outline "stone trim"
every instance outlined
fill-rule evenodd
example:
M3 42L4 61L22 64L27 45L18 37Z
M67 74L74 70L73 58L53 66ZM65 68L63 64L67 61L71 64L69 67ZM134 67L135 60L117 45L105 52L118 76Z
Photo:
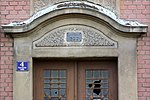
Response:
M138 35L142 33L146 33L148 28L148 26L143 24L141 24L135 21L130 21L119 19L114 13L109 10L105 8L100 5L97 5L90 2L82 1L74 1L70 2L65 2L56 4L43 9L36 13L30 18L29 19L22 22L11 23L7 25L2 25L2 27L6 33L21 33L26 32L31 30L43 22L54 17L59 16L57 15L72 14L83 14L93 16L104 21L106 23L113 27L113 28L122 32L131 33L135 33L135 31Z

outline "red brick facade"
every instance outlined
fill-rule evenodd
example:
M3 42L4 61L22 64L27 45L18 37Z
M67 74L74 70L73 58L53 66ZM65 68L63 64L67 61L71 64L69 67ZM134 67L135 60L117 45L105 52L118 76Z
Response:
M149 27L148 29L148 33L144 35L138 39L137 50L137 68L138 74L137 72L138 78L138 100L150 100L150 29ZM130 20L136 20L142 23L146 24L150 27L150 1L148 0L121 0L121 4L120 8L121 18L127 19Z
M12 38L7 35L3 34L3 33L0 26L0 28L0 75L0 100L12 100L13 96L13 70L13 38ZM138 100L150 100L150 28L148 29L148 33L144 35L138 39L137 50L137 63L138 87ZM8 23L15 21L21 21L25 19L29 18L30 12L30 0L1 0L0 3L0 25ZM148 0L121 0L120 3L120 14L121 18L131 20L136 20L142 23L146 24L150 27L150 1Z
M0 100L13 100L13 38L9 37L8 35L2 34L1 26L0 29ZM25 19L29 18L30 8L30 4L29 0L1 0L0 3L0 26L3 24L9 23L15 21L21 21Z

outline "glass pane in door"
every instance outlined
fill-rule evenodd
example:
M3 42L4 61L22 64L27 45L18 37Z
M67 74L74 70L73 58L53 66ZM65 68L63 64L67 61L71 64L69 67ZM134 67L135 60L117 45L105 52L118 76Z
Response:
M51 70L44 70L44 76L43 74L44 80L44 100L66 100L66 79L67 81L66 76L66 70L53 70L49 69Z
M110 100L108 99L109 87L109 72L106 70L86 70L86 100Z

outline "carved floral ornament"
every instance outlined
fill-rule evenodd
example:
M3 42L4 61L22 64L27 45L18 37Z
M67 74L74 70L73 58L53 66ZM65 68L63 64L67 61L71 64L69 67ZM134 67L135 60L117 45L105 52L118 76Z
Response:
M109 38L101 32L97 30L90 27L78 25L69 25L71 26L66 26L56 29L53 30L49 32L41 38L33 42L33 44L34 48L43 47L63 47L76 46L80 46L84 47L87 46L91 46L107 48L107 47L112 48L117 48L117 42ZM75 34L81 33L81 40L78 41L77 39L78 39L77 35L71 36L69 37L73 40L67 41L68 36L67 38L67 33L70 33L68 32L73 32Z

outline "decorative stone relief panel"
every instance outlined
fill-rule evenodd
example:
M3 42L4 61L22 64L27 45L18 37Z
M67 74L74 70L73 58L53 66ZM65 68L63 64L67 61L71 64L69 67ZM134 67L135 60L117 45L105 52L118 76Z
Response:
M47 6L50 6L60 2L69 1L76 1L74 0L33 0L33 9L34 11L32 12L36 12L41 9ZM116 6L117 8L116 4L116 0L75 0L78 1L87 1L92 2L96 4L98 4L104 6L104 7L109 9L110 10L115 12L116 10Z
M50 6L51 5L55 5L53 4L65 1L69 1L67 0L33 0L33 4L34 12L36 12L41 9L49 5Z
M71 46L78 47L76 46L81 47L92 46L106 48L106 47L111 48L117 48L117 42L111 39L102 33L102 32L91 27L79 25L68 25L70 26L65 26L58 28L55 29L47 33L39 39L33 42L33 46L34 48L43 47L73 47ZM68 39L69 37L69 41ZM71 35L68 35L69 34Z

